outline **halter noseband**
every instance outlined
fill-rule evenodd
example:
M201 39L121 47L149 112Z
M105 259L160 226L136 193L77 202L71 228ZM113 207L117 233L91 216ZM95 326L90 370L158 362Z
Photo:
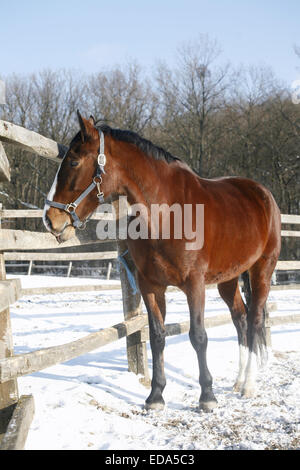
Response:
M91 184L80 195L75 201L67 204L57 202L46 199L46 204L52 207L60 209L70 214L73 220L72 224L75 228L84 229L86 225L87 219L82 222L76 213L76 209L79 204L86 198L91 191L96 187L98 191L97 196L99 203L100 204L104 202L104 194L101 190L102 174L105 174L104 168L106 163L106 157L104 151L104 135L102 131L98 129L100 141L100 149L99 154L97 158L97 162L98 162L96 175L94 176Z

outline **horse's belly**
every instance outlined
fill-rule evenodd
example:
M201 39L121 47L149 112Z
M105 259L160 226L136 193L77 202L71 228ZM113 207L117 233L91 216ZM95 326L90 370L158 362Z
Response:
M232 256L230 260L228 260L221 262L221 260L213 266L209 266L205 274L205 284L211 284L225 282L237 277L241 274L249 269L257 260L260 256L260 250L254 250L256 251L245 259L243 259L243 256Z

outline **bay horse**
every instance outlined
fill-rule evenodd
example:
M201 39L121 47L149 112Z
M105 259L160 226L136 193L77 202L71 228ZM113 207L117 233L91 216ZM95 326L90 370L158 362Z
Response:
M166 312L165 293L168 286L176 286L186 294L190 315L190 326L189 337L198 357L201 392L198 406L205 411L211 411L217 404L212 388L212 378L206 362L207 336L204 325L205 284L217 283L219 293L229 308L237 333L240 353L238 377L233 388L247 398L255 395L258 357L266 348L263 310L269 293L271 277L279 255L281 242L280 211L271 193L262 185L250 179L239 177L225 177L213 179L205 179L198 176L187 164L133 132L115 129L103 124L97 125L93 117L85 119L77 111L80 130L72 140L57 173L44 208L44 225L61 242L74 236L76 227L80 227L101 202L114 199L119 196L126 196L130 205L142 204L150 211L151 205L163 203L169 207L176 203L182 206L204 204L204 245L197 249L187 249L185 234L180 239L174 236L174 225L169 238L128 238L128 248L137 270L138 285L148 312L150 339L153 361L151 392L145 403L146 409L160 409L164 407L163 391L166 384L163 355L165 344L165 318ZM239 275L249 272L252 293L249 309L243 300L238 285Z

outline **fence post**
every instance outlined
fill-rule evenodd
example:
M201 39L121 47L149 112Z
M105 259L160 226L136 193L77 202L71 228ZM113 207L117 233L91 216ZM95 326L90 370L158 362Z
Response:
M67 277L70 277L72 266L72 261L70 261L68 267L67 273Z
M17 379L12 379L0 385L0 436L4 434L11 416L12 410L12 406L16 404L19 398L18 392ZM8 308L0 312L0 359L2 359L13 356L13 344L10 317L10 310ZM0 253L0 280L6 280L5 260L4 259L3 253Z
M29 276L30 274L31 276L33 264L33 260L30 260L29 263L27 275Z
M18 394L17 380L13 379L0 385L0 438L4 435L11 417L12 410L19 397ZM13 355L13 346L11 325L10 318L10 310L8 308L0 312L0 359L2 359ZM0 280L6 280L5 258L2 252L0 252ZM0 214L0 231L1 229L1 212ZM2 209L2 204L0 204L0 212Z
M143 376L140 381L145 386L149 387L151 382L149 374L147 352L146 336L145 327L140 330L126 337L127 348L128 370L136 374L140 374ZM125 269L122 263L120 263L120 276L122 292L124 319L128 320L137 315L142 315L142 308L141 295L139 291L135 294L133 292ZM135 277L136 279L136 268L128 252L127 240L123 240L117 239L118 256L122 256L128 267ZM117 219L117 226L120 222L120 217L127 217L127 215L121 214L119 205L118 203L114 203L115 214Z
M112 267L112 263L110 262L109 261L108 266L106 278L108 280L110 280L110 278Z

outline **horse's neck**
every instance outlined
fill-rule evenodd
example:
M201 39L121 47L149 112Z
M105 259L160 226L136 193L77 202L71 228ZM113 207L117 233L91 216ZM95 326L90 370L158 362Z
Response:
M168 181L170 170L165 162L155 160L137 151L134 155L127 154L126 159L122 159L125 164L121 166L119 179L121 180L121 185L130 205L135 204L142 204L149 207L153 204L162 202L162 198L168 185Z

